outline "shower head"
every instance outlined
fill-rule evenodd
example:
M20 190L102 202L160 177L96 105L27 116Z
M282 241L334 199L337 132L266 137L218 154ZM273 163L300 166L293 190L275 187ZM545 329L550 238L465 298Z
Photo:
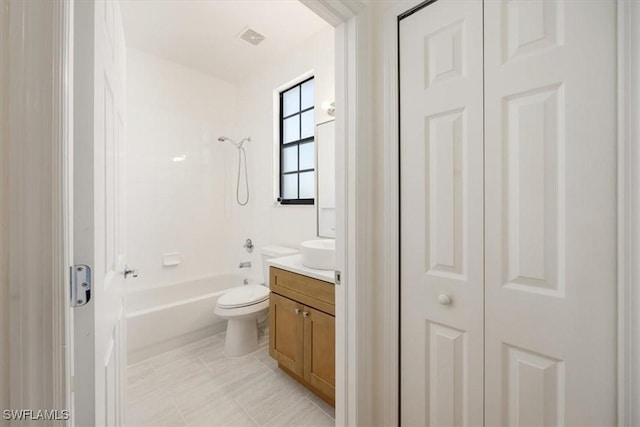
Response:
M229 138L224 136L220 136L218 139L219 142L229 142L235 146L236 148L240 149L244 143L244 142L251 141L250 137L245 138L239 143L238 143L233 140Z

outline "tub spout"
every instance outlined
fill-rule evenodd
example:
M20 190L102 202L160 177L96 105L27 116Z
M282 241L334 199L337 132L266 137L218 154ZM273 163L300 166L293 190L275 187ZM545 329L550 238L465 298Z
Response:
M246 262L242 262L239 264L239 268L251 268L251 262L249 261L244 261Z

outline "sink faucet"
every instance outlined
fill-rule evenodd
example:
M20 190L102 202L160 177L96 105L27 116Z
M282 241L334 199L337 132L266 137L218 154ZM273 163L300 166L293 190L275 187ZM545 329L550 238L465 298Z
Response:
M239 268L251 268L251 262L249 261L244 261L246 262L242 262L239 264Z

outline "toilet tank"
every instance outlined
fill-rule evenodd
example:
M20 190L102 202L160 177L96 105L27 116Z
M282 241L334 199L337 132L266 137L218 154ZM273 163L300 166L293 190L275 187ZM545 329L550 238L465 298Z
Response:
M295 249L279 246L267 246L260 248L262 265L263 277L263 283L268 286L269 284L269 265L266 261L272 258L275 258L293 255L297 254L299 251Z

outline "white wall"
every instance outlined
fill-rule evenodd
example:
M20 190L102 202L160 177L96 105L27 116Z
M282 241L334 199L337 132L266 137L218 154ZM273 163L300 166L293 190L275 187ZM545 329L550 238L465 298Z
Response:
M325 29L303 42L300 47L283 58L275 59L273 65L257 69L253 76L240 84L238 88L238 105L239 115L237 137L252 136L252 141L247 147L251 199L246 207L240 207L234 204L234 216L239 219L234 246L240 248L237 253L238 260L251 260L254 264L254 274L259 274L260 257L257 251L250 255L243 251L241 245L245 238L252 238L257 247L274 244L297 248L302 241L316 238L316 213L315 206L279 206L274 203L278 190L278 181L274 179L274 146L279 142L273 138L277 135L277 124L274 120L274 91L288 83L311 71L315 77L315 112L316 124L331 119L321 107L324 101L332 102L335 98L334 29L327 25Z
M236 105L237 91L235 85L131 48L128 53L127 88L127 209L127 239L128 263L140 272L138 279L131 281L131 286L143 287L182 282L191 279L231 271L232 266L228 248L234 224L228 197L232 186L227 172L230 153L227 146L217 142L217 136L224 135L232 137L236 118ZM183 258L182 263L174 267L162 267L162 254L180 251ZM187 155L183 162L174 162L172 158Z
M316 105L316 124L331 119L321 107L322 103L335 101L334 30L328 26L284 57L275 59L269 64L262 64L251 77L236 86L213 77L134 49L129 49L127 77L127 254L129 264L140 271L138 279L131 282L134 287L147 287L180 282L213 274L236 272L239 261L252 261L253 268L242 272L256 278L261 278L259 250L249 254L241 247L247 237L258 247L271 244L297 247L301 241L316 238L316 212L314 206L276 206L277 181L274 177L274 147L277 142L277 123L274 119L274 94L277 89L311 71L315 77ZM230 144L216 142L220 134L238 140L251 135L252 142L246 144L251 199L247 206L239 206L236 201L237 150ZM162 254L171 252L182 252L184 262L176 267L162 267ZM173 162L172 157L187 155L183 162Z

